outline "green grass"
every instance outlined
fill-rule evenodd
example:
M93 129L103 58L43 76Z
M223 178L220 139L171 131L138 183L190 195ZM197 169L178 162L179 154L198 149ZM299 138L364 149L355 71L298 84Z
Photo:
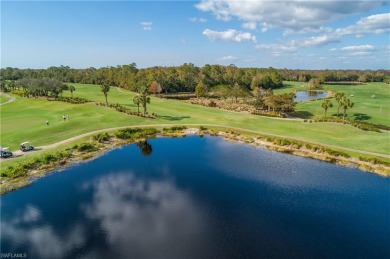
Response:
M354 102L354 107L346 112L349 120L359 120L377 124L380 124L390 126L390 85L383 83L370 83L365 85L322 85L322 89L343 92ZM296 107L296 114L304 118L320 118L324 116L324 111L321 107L322 100L317 100L315 101L307 101L298 103ZM282 89L275 90L275 93L280 93L298 90L304 90L307 83L291 82L286 82L287 87ZM332 98L333 107L328 109L327 116L336 116L337 112L337 102ZM371 98L372 94L376 96L376 98ZM341 115L343 111L340 108Z
M199 106L180 101L159 99L152 96L148 110L159 115L157 119L147 119L135 116L130 116L105 107L97 106L91 103L83 104L71 104L60 102L50 102L44 99L26 98L17 97L15 102L2 106L1 113L1 145L10 146L12 150L17 149L20 142L30 141L37 146L50 144L84 133L100 129L131 125L160 124L215 124L240 128L312 142L373 152L385 154L390 154L389 140L390 132L382 133L366 132L350 126L336 123L305 123L298 121L275 119ZM135 111L136 107L132 102L134 93L118 88L111 88L107 98L110 103L117 103L129 107ZM104 97L98 86L75 84L76 90L73 95L95 101L104 102ZM65 113L70 116L70 120L64 122L62 117ZM45 123L47 118L51 122L48 127ZM70 96L69 91L63 96ZM382 98L379 93L377 99Z
M4 103L8 101L10 99L8 98L2 94L0 94L0 103Z

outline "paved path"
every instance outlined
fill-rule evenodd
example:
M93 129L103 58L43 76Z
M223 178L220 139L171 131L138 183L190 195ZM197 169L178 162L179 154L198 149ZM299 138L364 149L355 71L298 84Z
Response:
M379 157L390 158L390 155L360 150L349 148L342 147L334 145L330 145L317 142L309 141L303 139L297 138L288 137L281 135L265 133L260 131L251 130L228 126L215 124L151 124L147 125L124 126L120 127L108 128L85 133L50 145L36 147L36 151L41 150L51 149L59 146L82 138L88 136L108 131L117 130L125 128L152 127L162 127L183 126L191 127L192 126L197 127L202 126L217 127L226 128L248 132L253 133L274 137L287 138L313 144L317 144L322 146L355 152L364 154L377 156ZM21 151L13 151L14 157L16 157L29 154L30 153L25 153ZM11 157L7 159L12 159Z
M0 103L0 106L3 105L14 102L15 101L15 97L9 95L4 93L2 93L0 94L10 99L6 102L2 103Z

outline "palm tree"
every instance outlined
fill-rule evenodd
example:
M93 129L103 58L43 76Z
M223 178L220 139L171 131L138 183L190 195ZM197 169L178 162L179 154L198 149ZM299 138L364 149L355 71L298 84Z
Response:
M344 112L343 115L343 122L345 119L347 110L353 107L354 103L351 100L344 96L344 97L341 101L341 106Z
M146 87L142 87L140 90L138 98L139 98L140 102L143 107L144 111L144 116L147 112L147 103L150 103L150 97L147 95L149 95L148 88Z
M327 100L323 100L325 101L321 104L321 106L325 111L325 119L326 117L328 108L329 108L333 107L333 103L332 105L331 101Z
M106 102L106 106L108 106L108 104L107 95L110 89L110 86L107 84L103 84L101 87L101 91L102 91L105 97Z
M71 93L71 98L73 98L73 92L76 90L74 86L72 85L69 86L69 90Z
M337 92L335 95L335 99L338 103L337 118L339 115L339 110L341 106L341 102L342 100L345 96L345 94L341 92Z
M137 111L139 114L139 107L141 103L141 100L140 96L135 96L133 99L133 103L137 105L138 111Z

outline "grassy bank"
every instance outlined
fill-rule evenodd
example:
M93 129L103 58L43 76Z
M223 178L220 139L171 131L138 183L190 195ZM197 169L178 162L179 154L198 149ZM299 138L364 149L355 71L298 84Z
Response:
M207 127L200 126L199 129L188 129L184 126L172 126L174 127L154 128L126 128L114 131L101 133L79 139L63 145L54 149L31 152L31 156L23 156L10 161L5 165L3 164L0 175L1 179L0 189L3 194L27 185L37 178L46 174L46 173L71 164L92 159L106 151L120 145L142 141L143 139L154 137L158 134L165 136L174 136L190 134L206 134L222 136L227 139L237 141L249 143L253 145L260 145L276 151L313 158L325 161L344 165L357 167L363 170L376 173L385 176L390 176L390 159L373 157L368 156L353 152L353 153L342 150L285 138L263 135L241 130L237 130L221 127Z
M390 126L390 95L389 97L390 89L390 85L383 83L367 83L369 84L357 85L321 85L321 89L328 91L335 91L342 92L354 102L354 107L347 112L348 118L350 120L356 120L385 125ZM324 111L321 107L322 100L317 100L313 101L299 102L296 107L296 114L300 115L304 118L319 118L324 116ZM291 82L286 82L286 88L276 90L275 92L280 93L291 91L307 90L307 83ZM337 112L337 102L333 99L332 101L334 106L328 109L328 116L336 116ZM341 108L340 111L342 113Z
M17 97L16 101L2 106L1 115L1 144L15 150L22 141L32 141L34 145L38 146L50 144L91 131L108 128L123 126L152 125L163 124L217 124L223 126L240 128L255 131L259 133L278 135L303 141L335 146L339 148L347 148L389 155L390 149L387 141L390 136L389 132L380 133L372 132L366 132L350 126L336 123L305 123L293 120L282 120L194 105L180 101L159 99L152 96L148 109L150 113L157 113L157 119L148 119L135 116L130 116L102 106L97 106L93 103L77 104L72 104L61 102L49 102L44 99L27 98ZM118 88L111 88L108 97L109 103L118 103L135 111L137 107L132 103L134 93ZM76 90L73 95L97 102L104 102L104 97L98 86L75 84ZM62 121L63 114L71 116L69 121ZM49 127L44 123L49 119ZM64 93L65 97L71 93Z

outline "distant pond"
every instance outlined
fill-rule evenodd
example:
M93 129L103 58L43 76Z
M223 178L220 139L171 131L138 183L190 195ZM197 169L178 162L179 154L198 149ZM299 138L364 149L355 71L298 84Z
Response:
M4 195L1 200L1 252L26 254L27 258L248 258L390 258L390 179L353 169L315 160L270 151L260 147L228 142L219 137L204 137L193 136L182 138L158 138L112 150L92 161L75 165L41 178L28 187Z
M298 91L295 93L296 97L295 96L294 101L298 102L310 100L322 98L328 97L326 96L328 95L326 91Z

